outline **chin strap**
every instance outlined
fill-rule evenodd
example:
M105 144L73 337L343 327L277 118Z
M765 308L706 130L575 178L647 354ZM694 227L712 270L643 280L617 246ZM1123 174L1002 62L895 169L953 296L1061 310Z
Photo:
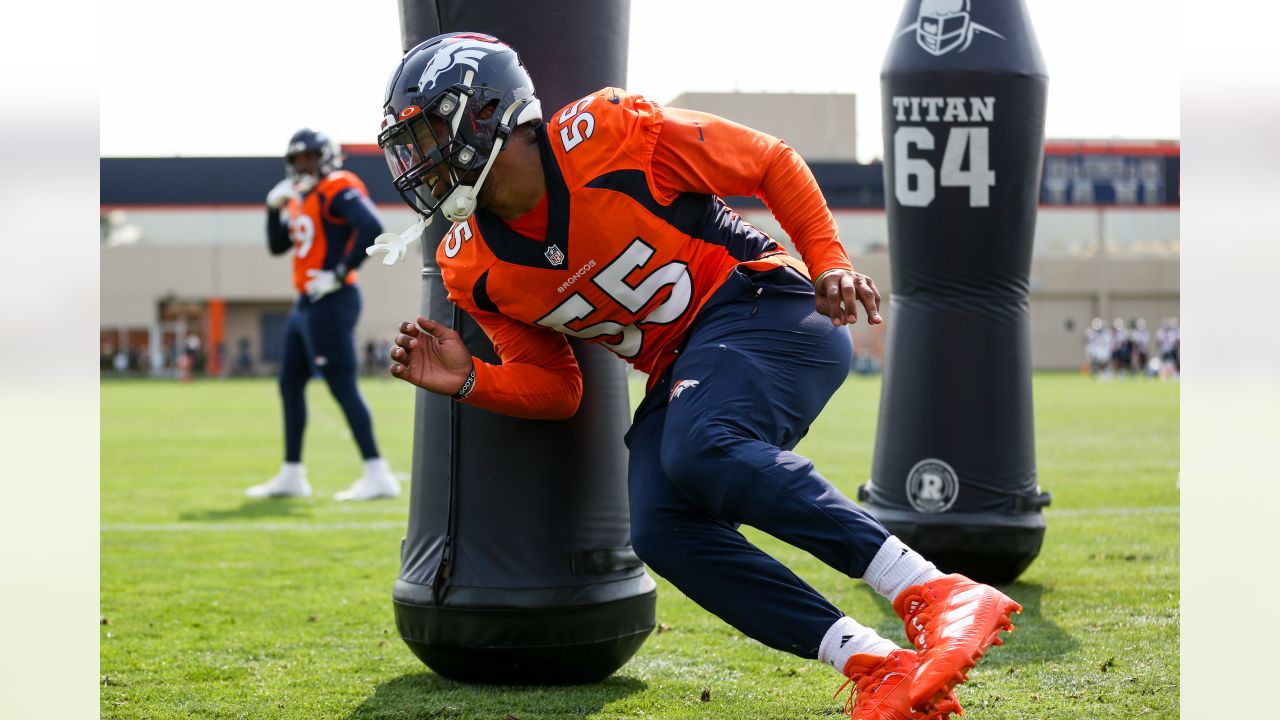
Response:
M471 216L476 208L479 191L504 144L505 138L501 135L495 138L493 148L479 176L473 185L459 185L453 189L442 203L442 211L451 222L462 222ZM508 107L500 120L500 127L507 127L512 117L528 104L528 100L517 100Z
M442 204L442 210L447 219L453 222L462 222L471 216L476 209L478 194L503 145L503 138L498 137L494 142L494 146L486 163L474 185L458 185L450 194Z

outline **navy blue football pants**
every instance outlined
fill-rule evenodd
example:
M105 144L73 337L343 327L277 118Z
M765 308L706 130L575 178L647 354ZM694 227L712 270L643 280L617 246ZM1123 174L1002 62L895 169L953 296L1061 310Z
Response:
M747 524L806 551L848 576L860 578L890 532L818 474L810 460L791 452L850 371L852 352L847 333L815 310L812 284L789 268L753 276L737 270L701 312L678 359L642 401L628 435L631 530L634 549L649 567L706 609L764 645L813 660L825 633L843 613L786 567L746 540L736 527Z
M285 462L301 462L302 441L307 419L305 386L317 370L325 380L331 393L340 406L364 459L378 458L379 453L373 434L371 416L358 390L354 330L361 308L361 296L356 286L347 286L314 302L305 295L299 297L286 321L279 379L279 387L284 409Z

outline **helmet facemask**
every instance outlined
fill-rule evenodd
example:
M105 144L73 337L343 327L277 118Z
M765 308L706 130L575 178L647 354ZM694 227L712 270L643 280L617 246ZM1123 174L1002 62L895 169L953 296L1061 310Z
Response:
M392 123L392 118L387 118L388 127L379 134L379 141L394 179L393 184L406 203L426 219L443 208L449 218L455 222L466 218L470 211L458 218L458 203L468 204L464 198L478 192L481 180L472 185L465 184L465 179L478 169L487 168L489 159L501 148L501 138L495 138L490 156L482 156L481 151L461 139L457 128L469 113L472 93L468 89L456 88L439 96L429 108L423 109L411 106L400 113L402 120ZM439 199L435 197L433 184L447 183ZM472 125L483 132L480 126L491 123L473 120ZM497 136L498 128L493 128L491 137ZM443 166L444 178L439 177Z
M460 149L454 141L441 136L423 114L417 113L414 117L402 122L394 123L379 134L378 144L384 151L388 165L393 177L393 186L407 204L422 216L429 216L437 210L441 201L437 201L432 194L428 179L437 175L440 167L444 165L450 183L456 187L460 179L448 158L448 154L456 154Z
M401 121L389 125L379 136L379 144L384 150L394 179L393 184L404 200L425 219L440 211L452 222L463 222L474 212L480 190L495 160L514 129L512 121L529 102L525 100L512 101L500 118L496 113L484 118L484 110L500 107L499 100L490 89L468 87L465 82L442 94L425 110L411 106L400 112ZM443 165L446 171L448 185L440 199L436 199L429 179L439 176L439 168ZM470 145L461 138L469 133L475 140ZM472 183L469 176L477 169L479 174ZM463 122L467 123L467 132L459 132Z

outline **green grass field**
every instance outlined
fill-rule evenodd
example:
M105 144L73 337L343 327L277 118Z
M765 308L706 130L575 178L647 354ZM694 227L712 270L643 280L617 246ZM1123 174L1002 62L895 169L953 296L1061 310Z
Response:
M406 719L669 718L783 719L839 717L838 676L827 667L767 649L710 616L659 578L658 621L668 629L650 637L631 663L600 685L566 688L506 686L468 686L438 678L417 660L396 635L391 599L407 500L338 505L329 498L359 475L359 458L336 406L320 383L312 383L305 457L316 498L247 502L242 489L265 479L278 468L282 433L274 384L264 381L105 382L101 394L101 715L106 718L402 718ZM1038 466L1042 485L1054 494L1043 554L1019 581L1005 590L1026 607L1015 633L985 658L959 692L968 719L1177 718L1179 703L1178 386L1134 380L1101 384L1073 375L1042 375L1035 378ZM851 496L870 471L880 384L876 379L850 378L800 447L829 479ZM747 534L859 620L904 645L905 636L888 603L800 551L748 529ZM363 382L383 452L398 473L410 468L413 393L392 379Z

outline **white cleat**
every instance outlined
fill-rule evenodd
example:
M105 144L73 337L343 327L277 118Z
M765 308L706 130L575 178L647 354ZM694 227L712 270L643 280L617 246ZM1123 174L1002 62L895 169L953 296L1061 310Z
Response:
M334 497L338 501L360 501L398 497L400 490L400 483L391 472L385 460L377 459L365 462L365 470L363 475L355 481L349 489L336 493Z
M251 498L310 497L312 492L311 488L306 478L305 470L300 467L295 468L283 467L280 472L265 483L247 488L244 494Z

